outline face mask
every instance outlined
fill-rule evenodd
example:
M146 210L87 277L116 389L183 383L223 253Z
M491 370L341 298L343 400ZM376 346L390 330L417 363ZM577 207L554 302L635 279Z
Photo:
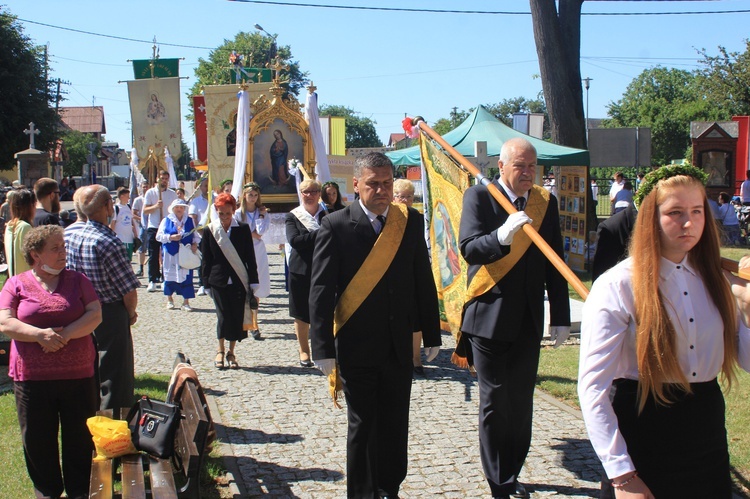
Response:
M58 275L61 273L63 269L56 269L49 266L45 264L44 264L40 267L43 271L52 275Z

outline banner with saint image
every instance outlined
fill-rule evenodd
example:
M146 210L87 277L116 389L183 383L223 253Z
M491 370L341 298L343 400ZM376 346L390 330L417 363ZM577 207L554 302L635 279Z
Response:
M152 172L142 172L147 167L151 170L163 168L167 165L164 158L164 148L167 146L174 161L181 155L181 123L179 78L159 78L128 81L128 87L134 143L139 159L139 168L147 179L153 179Z
M458 336L466 288L467 264L460 254L458 238L463 196L464 191L470 186L470 175L456 164L426 136L422 135L420 142L421 155L424 172L423 180L424 198L424 205L427 221L433 274L438 292L442 329L451 331L454 337Z

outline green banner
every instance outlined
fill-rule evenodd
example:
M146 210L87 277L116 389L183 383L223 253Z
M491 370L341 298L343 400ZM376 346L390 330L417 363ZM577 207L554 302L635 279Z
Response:
M254 68L234 67L229 68L231 77L230 83L235 84L239 83L243 81L247 83L254 83L271 82L272 78L272 70L267 68Z
M135 79L146 79L154 77L158 78L179 77L179 59L176 58L172 59L159 59L153 60L153 75L151 67L152 60L133 60L133 66Z

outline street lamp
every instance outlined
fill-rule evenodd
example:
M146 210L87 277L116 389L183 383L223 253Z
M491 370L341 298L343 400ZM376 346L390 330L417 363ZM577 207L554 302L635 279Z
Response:
M254 27L272 39L269 50L267 60L267 65L269 65L277 55L277 48L276 39L278 35L272 35L268 32L261 26L259 24L255 24Z
M584 87L586 91L586 137L588 143L589 127L589 95L590 81L593 81L593 79L589 77L585 77L587 78L581 80L584 82Z

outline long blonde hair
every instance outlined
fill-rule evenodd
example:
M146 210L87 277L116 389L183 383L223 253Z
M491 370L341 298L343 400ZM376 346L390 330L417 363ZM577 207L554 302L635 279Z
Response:
M260 186L255 183L246 184L246 185L242 192L241 196L240 205L239 209L242 215L242 221L245 222L248 210L246 198L246 194L249 192L254 191L258 193L258 197L255 205L255 209L259 210L263 208Z
M700 189L703 198L705 225L699 241L689 252L688 261L699 274L724 323L724 358L722 366L722 373L729 387L736 378L737 350L737 319L735 302L728 283L723 276L720 261L720 241L717 227L712 216L703 184L695 178L687 175L679 175L660 180L649 194L641 202L629 250L633 260L633 291L636 310L636 349L639 373L639 412L643 410L650 394L658 404L669 405L672 401L668 388L669 384L675 384L687 393L691 391L689 383L680 367L676 351L676 334L665 307L664 298L659 288L661 255L659 207L675 189L683 187Z

